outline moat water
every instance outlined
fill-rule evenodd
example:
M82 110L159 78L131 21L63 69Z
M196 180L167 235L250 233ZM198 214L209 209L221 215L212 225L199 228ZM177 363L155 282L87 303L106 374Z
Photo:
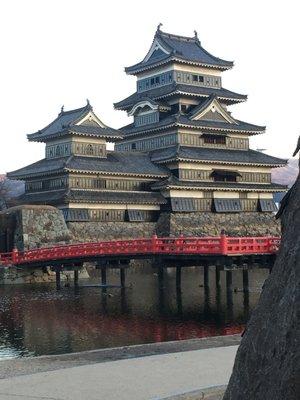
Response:
M126 289L115 288L103 289L96 287L65 287L62 282L62 289L57 292L55 284L0 286L0 359L67 353L103 348L222 335L241 333L259 297L263 283L268 275L268 270L253 270L249 272L249 294L242 292L242 271L233 271L233 292L227 292L225 282L225 273L221 272L221 289L216 291L214 269L210 268L210 285L208 289L203 288L203 273L201 268L184 268L182 274L182 283L181 292L176 290L175 277L175 270L171 269L165 274L164 289L159 291L157 275L153 269L136 267L126 271ZM117 271L110 271L107 278L109 284L119 284L119 275ZM99 283L99 279L80 281L80 285Z

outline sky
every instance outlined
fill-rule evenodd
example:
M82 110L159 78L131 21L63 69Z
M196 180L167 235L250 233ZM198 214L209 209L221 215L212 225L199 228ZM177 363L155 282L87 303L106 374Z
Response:
M0 77L0 109L2 114L0 152L0 173L11 171L32 163L44 157L44 144L27 143L26 135L43 128L55 118L63 104L66 110L83 106L88 98L95 111L104 123L114 128L118 128L131 122L125 111L115 111L112 104L123 99L135 91L135 77L125 75L124 68L142 60L150 47L157 25L162 22L162 31L189 36L196 30L204 48L216 56L236 62L233 69L223 73L223 87L248 96L248 102L231 106L232 115L238 119L259 125L267 125L267 133L250 139L252 148L266 149L266 153L290 159L300 132L298 120L300 84L300 55L299 46L300 28L297 1L219 0L210 1L194 0L185 1L169 0L145 2L130 0L122 1L78 0L10 0L0 2L0 26L1 48Z

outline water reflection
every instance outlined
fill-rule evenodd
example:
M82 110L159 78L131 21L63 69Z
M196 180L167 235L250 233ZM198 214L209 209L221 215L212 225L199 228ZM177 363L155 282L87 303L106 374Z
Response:
M204 279L202 269L182 268L181 286L176 285L176 269L169 269L164 273L163 288L158 283L158 275L150 268L146 269L132 268L126 272L126 289L113 288L103 289L96 287L63 288L57 292L54 285L18 286L0 286L0 359L33 355L66 353L91 349L145 343L238 333L244 329L244 325L258 299L261 287L268 274L266 270L257 270L249 272L249 282L250 292L242 292L243 282L242 271L233 271L232 291L226 288L225 273L220 271L220 286L216 286L214 271L211 267L209 274L206 278L208 285L203 285ZM115 271L110 271L107 276L108 283L119 284L119 274Z

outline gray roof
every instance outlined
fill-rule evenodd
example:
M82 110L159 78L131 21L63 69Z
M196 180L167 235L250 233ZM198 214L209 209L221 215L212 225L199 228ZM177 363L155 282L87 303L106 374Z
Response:
M207 162L214 162L218 161L230 163L247 164L255 164L275 166L281 166L286 164L287 160L275 157L253 150L232 150L211 148L179 146L173 146L168 148L156 150L150 153L152 161L160 163L178 159L191 160Z
M216 189L239 190L251 190L268 191L270 190L275 192L287 190L287 186L273 183L269 184L256 184L233 182L205 182L181 180L173 176L168 179L154 183L151 188L154 190L158 190L163 189L170 187L187 188L192 188L199 189L203 188Z
M158 122L151 124L136 127L133 123L125 126L120 129L124 136L125 137L133 134L137 134L146 133L152 131L168 129L171 127L187 127L193 129L204 129L210 131L220 130L222 131L241 132L245 132L251 134L259 134L265 132L265 126L260 126L252 124L239 120L235 120L236 124L231 123L227 122L218 121L200 120L191 120L189 115L181 114L179 113L174 115L170 115L162 119Z
M231 104L247 100L247 95L244 95L236 93L224 88L212 88L197 86L182 84L178 84L174 82L171 84L159 87L142 92L136 92L131 95L125 99L114 104L114 108L121 110L128 110L132 108L135 104L143 100L150 98L154 100L158 100L167 97L178 95L183 95L180 93L184 93L184 95L196 97L208 97L212 95L216 95L220 99L228 104Z
M162 195L158 193L146 192L134 192L106 191L87 191L71 190L68 196L69 201L75 200L84 202L89 201L87 202L117 203L128 204L126 203L137 204L162 204L167 203L165 199Z
M129 74L136 74L146 69L150 69L158 65L159 65L174 61L205 66L209 66L222 70L231 68L233 66L233 62L224 60L214 56L203 48L197 36L191 37L186 37L163 32L158 29L154 37L154 40L158 41L163 48L168 52L166 53L161 50L156 50L147 61L143 61L124 69Z
M91 125L87 122L77 126L76 123L86 116L92 109L91 105L88 102L87 105L81 108L68 111L64 111L62 109L57 118L44 128L32 134L27 135L29 141L33 141L42 142L50 140L57 137L75 133L76 134L87 136L92 136L100 138L105 138L115 140L119 140L123 138L120 132L107 126Z
M60 190L51 192L27 193L18 198L19 203L27 204L64 204L72 202L106 203L131 204L165 204L166 200L161 194L153 192L133 192L107 191L70 190Z
M152 176L167 176L169 172L165 168L157 165L152 162L147 154L140 153L120 152L111 152L107 154L107 158L99 158L74 156L49 159L44 159L20 169L7 174L8 177L14 179L22 179L33 175L37 176L47 174L52 174L61 172L74 171L91 172L107 174L122 174Z

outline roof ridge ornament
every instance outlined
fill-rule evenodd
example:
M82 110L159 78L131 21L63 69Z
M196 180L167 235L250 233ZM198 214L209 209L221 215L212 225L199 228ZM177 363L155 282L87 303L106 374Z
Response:
M157 32L160 32L162 30L160 28L164 25L161 23L159 23L157 27Z
M86 104L87 102L86 107L86 108L92 110L93 108L90 103L89 99L86 99Z
M197 30L194 30L194 37L195 41L201 45L201 43L199 39Z
M64 105L62 105L61 108L60 113L57 115L62 115L64 112Z

